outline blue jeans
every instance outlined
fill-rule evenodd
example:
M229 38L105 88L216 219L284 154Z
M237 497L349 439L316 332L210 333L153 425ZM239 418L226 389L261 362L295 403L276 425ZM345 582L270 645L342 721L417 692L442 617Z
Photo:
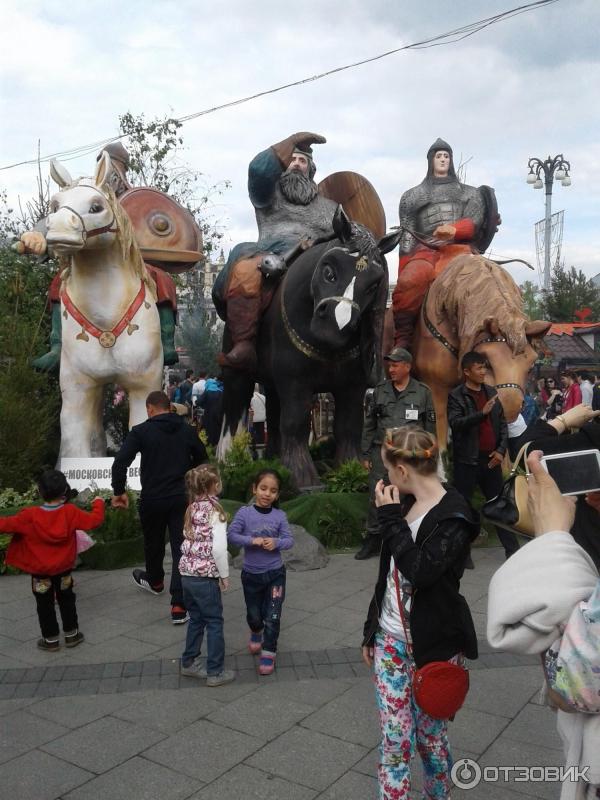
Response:
M205 627L207 634L207 660L206 667L208 675L215 675L221 673L224 667L225 648L223 630L223 612L221 592L217 578L182 576L183 597L185 605L190 617L187 630L185 650L181 658L182 665L188 668L200 654Z
M282 606L285 596L286 572L285 567L283 566L277 569L260 573L252 573L242 570L241 577L247 612L247 622L252 632L257 633L263 632L263 650L274 653L277 651L277 642L279 636Z

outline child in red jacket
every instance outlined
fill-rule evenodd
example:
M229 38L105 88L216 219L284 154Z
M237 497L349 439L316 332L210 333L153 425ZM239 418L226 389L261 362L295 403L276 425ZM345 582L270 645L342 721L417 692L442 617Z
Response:
M55 600L58 604L63 625L66 647L75 647L85 638L79 630L71 572L76 558L76 529L90 530L102 524L105 512L104 501L98 497L93 501L91 513L84 511L68 502L71 496L71 490L63 473L56 470L44 472L38 483L38 490L44 501L43 505L26 508L14 516L0 518L0 532L14 534L6 555L6 563L29 573L32 578L32 590L35 598L42 635L37 644L43 650L56 651L60 648L58 624L55 609Z

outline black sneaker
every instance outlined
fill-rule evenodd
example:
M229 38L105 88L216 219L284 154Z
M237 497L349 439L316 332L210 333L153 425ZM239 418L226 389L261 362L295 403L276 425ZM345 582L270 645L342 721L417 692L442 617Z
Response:
M132 577L135 584L140 588L149 592L154 595L159 595L163 593L164 589L164 583L160 583L152 585L148 579L147 574L144 570L138 569L134 569L132 573Z
M189 615L186 609L179 605L173 605L171 608L171 619L173 624L183 624L189 622Z
M84 634L77 630L76 631L64 634L65 640L65 645L67 648L71 648L75 647L85 640Z
M367 535L364 539L361 547L354 557L356 560L364 560L379 555L381 550L381 537L378 535Z
M37 641L37 647L43 650L48 651L58 651L60 648L60 643L58 639L54 639L50 640L45 638L42 638Z

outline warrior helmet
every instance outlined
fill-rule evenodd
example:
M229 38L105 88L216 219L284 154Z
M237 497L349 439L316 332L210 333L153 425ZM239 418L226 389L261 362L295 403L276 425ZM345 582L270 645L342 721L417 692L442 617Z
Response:
M428 169L427 174L427 178L433 178L433 160L435 153L443 150L448 152L450 157L450 162L448 174L448 178L457 178L454 166L452 147L445 141L438 137L434 143L430 147L427 153Z

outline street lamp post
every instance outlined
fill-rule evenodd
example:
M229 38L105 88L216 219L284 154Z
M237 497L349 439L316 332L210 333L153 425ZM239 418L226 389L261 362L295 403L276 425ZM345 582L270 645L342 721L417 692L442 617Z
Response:
M552 189L554 178L560 180L562 185L566 187L571 185L570 170L570 163L564 159L563 155L559 154L553 158L549 156L545 161L535 157L529 159L528 164L529 172L526 179L528 184L532 185L534 189L542 189L545 185L545 201L544 258L544 288L549 290L550 286L551 214Z

